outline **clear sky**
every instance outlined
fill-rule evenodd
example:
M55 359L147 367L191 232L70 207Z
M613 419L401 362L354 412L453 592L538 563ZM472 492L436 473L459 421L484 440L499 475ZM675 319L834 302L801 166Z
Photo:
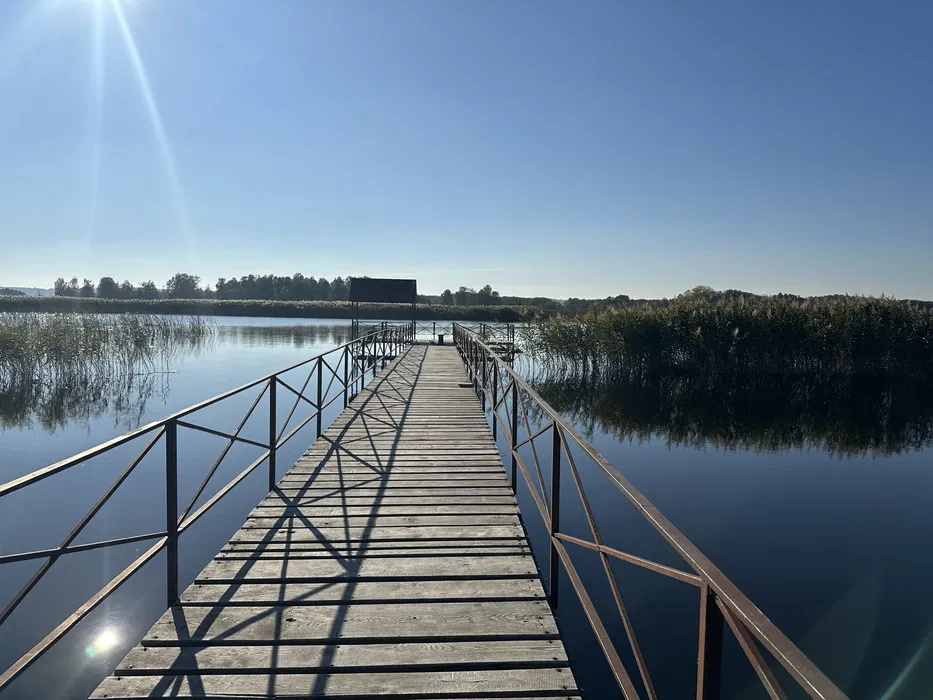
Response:
M933 4L927 0L789 0L785 2L598 0L0 0L0 284L49 287L56 276L164 281L178 270L207 280L249 274L416 276L423 292L490 283L504 294L669 296L698 284L763 292L862 293L933 299Z

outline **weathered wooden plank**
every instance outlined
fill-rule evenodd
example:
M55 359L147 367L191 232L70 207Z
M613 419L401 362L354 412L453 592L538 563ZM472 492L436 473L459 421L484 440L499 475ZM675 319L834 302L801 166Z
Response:
M92 697L113 700L152 697L185 697L233 699L295 695L302 697L333 696L372 698L382 694L400 698L408 696L431 699L433 693L443 697L457 697L451 693L465 694L472 700L482 700L482 693L489 693L501 698L504 692L519 690L526 691L521 697L527 698L529 691L547 692L549 697L555 697L552 691L570 690L565 697L574 697L572 675L566 668L544 669L477 671L440 671L416 673L377 673L327 674L223 675L181 676L171 682L160 682L159 677L148 676L107 679Z
M211 584L197 583L189 587L181 597L181 603L215 605L221 600L225 606L265 601L272 605L292 602L296 604L326 604L339 605L366 604L370 601L383 601L408 602L487 598L520 599L544 598L543 586L536 578L521 579L467 581L459 580L356 582L341 582L325 584L295 583L278 583L272 584L241 582L230 584Z
M420 664L495 663L514 663L555 662L552 667L566 667L568 663L566 654L561 645L553 640L521 640L517 641L451 642L436 644L423 643L327 646L281 646L273 645L230 648L222 646L192 647L135 647L126 658L123 671L138 673L158 671L189 672L195 673L229 668L233 673L240 669L277 668L279 672L325 666L331 666L343 669L379 665L388 667Z
M428 634L438 636L461 635L557 634L557 629L545 600L519 602L481 602L438 604L400 603L379 606L287 606L272 608L264 606L229 606L201 607L175 606L154 624L145 639L157 640L248 641L255 642L295 641L310 638L339 639L343 637L372 637L389 639Z
M505 525L515 523L516 516L499 514L487 515L464 514L460 515L381 516L377 514L348 518L337 516L316 519L313 525L317 529L352 526L365 526L376 529L386 526L391 527L399 527L404 526L414 528L429 526L437 527L450 525L458 527L469 526ZM296 516L287 515L280 517L250 517L245 527L256 528L282 527L283 520L290 520L293 528L308 527Z
M474 492L444 493L426 495L408 492L394 492L360 495L351 489L347 491L329 492L320 495L309 494L298 496L274 496L265 498L256 508L261 509L280 509L284 507L340 507L344 506L353 507L378 508L384 506L407 507L418 507L428 505L503 505L514 506L514 499L509 495L496 495L478 494Z
M383 518L432 514L445 515L496 515L517 513L517 506L513 504L499 505L468 505L454 504L405 506L385 503L375 508L371 506L289 506L281 504L254 509L251 513L250 517L305 516L313 521L321 517L326 518L341 516L345 518L362 517L371 517L377 514Z
M204 568L199 578L241 578L247 580L254 578L342 577L347 576L447 576L467 573L474 576L481 575L536 574L533 559L529 556L521 557L509 556L487 557L450 556L422 557L415 555L405 559L389 559L369 558L349 560L342 560L336 557L328 561L293 558L284 563L280 560L226 561L223 553Z
M344 531L335 533L315 532L304 527L294 528L289 521L273 531L266 529L242 528L231 538L231 542L264 540L271 541L288 541L295 542L325 540L329 542L339 541L366 542L390 542L427 540L436 541L480 541L493 538L525 538L525 532L517 522L511 522L500 525L476 526L412 527L382 527L375 531L370 528L357 526L347 527Z

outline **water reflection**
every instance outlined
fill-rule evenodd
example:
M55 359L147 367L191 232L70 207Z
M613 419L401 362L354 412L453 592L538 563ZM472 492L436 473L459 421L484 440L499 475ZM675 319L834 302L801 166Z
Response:
M82 357L79 353L65 366L46 367L44 371L0 373L0 430L38 427L50 434L69 425L91 426L109 419L121 433L139 427L147 417L147 406L153 401L165 403L171 389L172 378L182 359L213 352L221 345L252 347L292 347L296 349L337 345L350 342L349 324L259 325L218 325L211 325L206 333L184 337L155 335L150 342L135 346L132 353L123 353L116 347L99 349Z
M115 648L120 643L120 636L114 627L107 627L94 637L91 643L86 647L85 652L89 658L94 658Z
M889 455L933 445L933 381L902 377L880 379L816 376L753 376L714 380L701 376L659 376L606 380L592 377L540 374L531 382L544 399L591 435L596 429L623 439L648 440L655 436L679 445L762 451L817 448L839 455Z
M221 342L247 346L290 346L296 348L323 345L340 345L351 341L351 325L346 324L282 325L267 326L251 325L233 325L217 326L216 331L217 340Z
M164 400L169 390L170 373L163 371L141 374L95 375L71 382L52 383L36 382L19 382L12 385L0 386L0 429L32 428L37 425L50 434L70 424L90 425L109 416L117 428L132 430L140 425L148 403L153 397Z

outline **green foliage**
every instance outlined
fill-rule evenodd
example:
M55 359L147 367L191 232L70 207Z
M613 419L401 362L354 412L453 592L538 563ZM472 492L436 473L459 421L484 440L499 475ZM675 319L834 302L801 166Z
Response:
M0 296L17 296L15 297L23 296L27 296L26 293L20 290L10 288L0 287Z
M681 296L664 306L622 306L601 311L591 311L576 317L557 316L539 320L527 330L527 348L547 363L568 365L583 371L631 375L654 373L688 373L714 376L737 372L790 374L815 373L869 376L900 372L933 374L933 311L915 304L884 298L848 297L800 300L792 297L722 297L712 301L702 294Z
M166 282L165 288L167 297L171 299L195 299L201 296L199 288L200 277L184 273L177 273Z
M153 281L149 280L142 283L138 289L138 298L146 300L155 300L159 298L159 293L158 289Z
M271 275L250 275L232 279L219 278L216 285L216 298L227 300L267 300L290 301L346 301L349 293L349 282L338 276L332 282L324 278L305 277L302 273L297 273L291 277Z
M49 297L12 297L0 298L0 311L43 312L174 314L213 316L261 316L307 318L335 318L348 319L354 316L349 302L238 300L193 299L88 299L53 296ZM418 320L447 320L516 322L530 318L534 310L526 307L496 306L473 306L454 309L438 305L420 306L415 311ZM408 305L378 304L362 304L360 311L362 317L375 320L406 320L412 318L412 308Z
M121 298L120 290L119 286L112 277L102 277L99 281L97 287L97 295L101 298L107 298L112 299Z

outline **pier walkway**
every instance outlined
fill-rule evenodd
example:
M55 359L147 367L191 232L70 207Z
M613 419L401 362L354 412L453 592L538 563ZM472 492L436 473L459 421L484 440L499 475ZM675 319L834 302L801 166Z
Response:
M476 393L471 389L462 360L455 347L412 345L372 380L251 513L248 520L94 693L93 698L190 697L226 698L287 697L497 698L578 697L575 681L537 570L509 483Z

